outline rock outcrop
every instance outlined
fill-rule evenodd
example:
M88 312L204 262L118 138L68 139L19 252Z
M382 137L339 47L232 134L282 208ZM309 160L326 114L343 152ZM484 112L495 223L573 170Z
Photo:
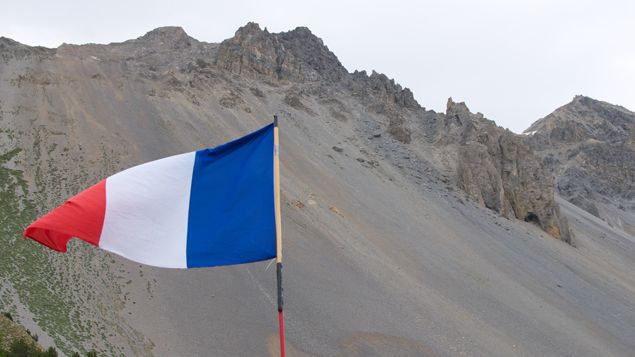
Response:
M291 31L276 34L260 29L258 24L251 22L236 31L235 36L222 42L219 48L216 64L219 68L238 75L268 80L306 81L310 82L318 80L332 82L341 80L348 73L336 57L323 43L321 39L311 33L307 27L299 27Z
M345 85L346 87L358 101L362 102L372 112L389 118L388 133L397 140L406 144L410 143L411 139L411 132L406 123L406 118L422 109L414 98L413 93L407 88L403 88L392 79L390 79L385 75L373 71L369 77L365 71L355 71L348 79Z
M483 206L493 210L509 218L516 218L537 224L554 237L571 244L573 237L565 218L560 215L559 208L554 199L554 180L522 136L515 134L498 126L492 121L485 119L482 114L472 114L464 102L456 103L450 98L447 104L447 110L434 140L436 145L446 150L454 150L456 155L455 178L457 185Z

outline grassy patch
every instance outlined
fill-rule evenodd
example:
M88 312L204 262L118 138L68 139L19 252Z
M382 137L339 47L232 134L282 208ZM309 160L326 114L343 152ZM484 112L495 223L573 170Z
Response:
M12 345L17 341L23 341L30 346L32 346L40 350L41 349L33 337L23 327L16 323L11 319L7 318L4 314L0 317L0 351L4 350L9 351ZM0 356L2 356L1 352Z
M0 155L0 246L0 281L9 281L17 291L21 302L25 303L34 313L40 326L49 331L54 331L65 338L56 340L62 349L71 349L72 346L67 346L65 340L74 341L77 337L71 326L70 309L62 294L57 290L56 277L56 272L49 262L49 257L44 250L30 242L20 238L24 228L37 217L36 209L32 201L28 199L28 187L22 171L6 167L22 150L16 148ZM0 298L2 305L11 308L11 297L3 294Z

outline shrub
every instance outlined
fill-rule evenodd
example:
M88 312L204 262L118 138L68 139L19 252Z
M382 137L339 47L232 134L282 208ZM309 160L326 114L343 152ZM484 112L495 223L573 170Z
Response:
M3 315L8 319L12 321L13 321L13 319L12 315L8 312L3 312L2 315Z
M55 348L51 347L47 350L43 352L35 345L31 343L28 343L22 340L17 340L12 343L10 349L7 351L0 349L0 357L58 357L58 354Z

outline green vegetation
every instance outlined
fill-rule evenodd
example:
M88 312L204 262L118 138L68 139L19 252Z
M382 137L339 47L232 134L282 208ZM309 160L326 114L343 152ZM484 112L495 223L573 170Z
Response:
M100 253L82 243L70 242L71 250L80 250L81 254L61 254L53 252L34 242L21 238L23 230L35 219L91 183L94 177L102 177L117 170L119 166L112 149L103 147L103 156L99 161L100 171L95 172L96 160L85 161L81 148L69 149L68 145L48 142L47 137L64 133L52 133L42 126L34 127L32 131L15 133L13 129L6 127L0 120L0 246L0 311L6 311L15 318L19 318L18 307L23 306L29 310L36 324L44 330L54 341L57 348L66 355L72 355L73 351L88 352L82 349L93 341L101 354L114 355L124 355L124 348L112 346L108 341L113 335L111 328L119 323L117 311L104 309L101 302L104 298L98 291L107 285L105 291L112 292L113 298L123 295L117 282L120 277L108 269L109 262L96 258ZM8 353L10 345L0 345ZM120 330L133 335L134 330Z
M95 351L91 351L86 354L86 357L97 357L97 353ZM70 356L75 357L81 357L81 355L77 352L75 352Z
M53 348L49 348L46 352L37 342L37 335L33 334L18 324L14 322L10 314L5 312L0 317L0 357L11 357L15 356L26 357L32 356L37 357L48 357L57 356L57 351Z
M13 342L8 350L0 349L0 357L57 357L58 355L57 351L52 347L44 351L38 346L29 343L22 340L18 340Z
M18 147L0 155L0 243L3 247L0 251L0 281L8 281L18 294L20 301L27 304L39 319L36 322L50 331L55 331L72 340L73 332L70 326L69 308L59 293L55 291L56 287L54 283L56 273L44 251L32 243L20 238L23 230L37 215L34 204L28 199L28 187L21 170L10 168L12 160L22 151ZM0 303L12 311L13 298L7 290L0 297Z
M53 346L45 350L42 346L37 343L38 339L37 334L33 334L27 329L13 321L12 315L4 311L0 316L0 357L58 357L58 352ZM86 354L86 357L97 357L96 351L91 351ZM80 353L75 352L70 356L77 357L81 357Z

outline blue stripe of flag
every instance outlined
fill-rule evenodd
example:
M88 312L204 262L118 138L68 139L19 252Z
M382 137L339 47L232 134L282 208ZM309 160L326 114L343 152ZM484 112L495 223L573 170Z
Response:
M246 263L269 259L276 256L275 210L274 203L274 167L273 123L248 135L215 148L197 151L193 171L188 218L187 245L187 267L206 267Z

